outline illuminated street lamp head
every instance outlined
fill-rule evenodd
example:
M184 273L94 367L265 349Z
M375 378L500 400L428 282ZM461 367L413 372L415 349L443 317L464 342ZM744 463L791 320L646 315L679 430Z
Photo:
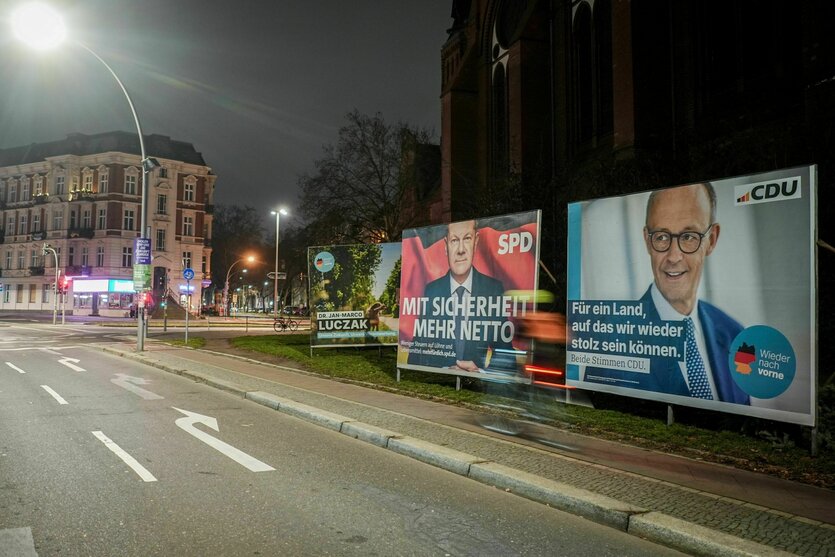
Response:
M282 208L281 208L277 211L271 211L271 215L275 215L277 214L284 215L284 216L288 215L288 211L286 209Z
M62 17L48 5L40 3L29 3L21 6L13 13L11 21L14 34L18 39L37 50L47 50L55 47L62 43L66 37L66 28Z
M247 261L250 262L250 263L255 261L255 257L253 256L249 256L248 258L247 256Z

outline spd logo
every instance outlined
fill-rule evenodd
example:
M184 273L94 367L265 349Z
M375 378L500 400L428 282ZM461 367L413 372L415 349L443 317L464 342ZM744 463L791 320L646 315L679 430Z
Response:
M737 206L801 198L801 179L798 175L779 181L740 185L735 187L735 205Z
M515 233L507 233L500 235L498 240L499 248L497 254L502 255L512 253L517 250L521 253L527 252L531 250L533 246L533 237L531 233L526 231Z

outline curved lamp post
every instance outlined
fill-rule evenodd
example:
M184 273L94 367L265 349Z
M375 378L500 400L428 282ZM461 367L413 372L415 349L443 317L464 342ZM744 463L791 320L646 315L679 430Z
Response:
M57 251L47 243L44 243L42 247L42 255L45 256L48 252L52 253L54 257L55 267L54 288L53 292L54 296L53 305L53 325L57 324L58 294L58 284L60 271L59 268Z
M12 16L13 31L16 37L36 50L47 50L59 46L66 38L66 29L62 17L48 6L36 2L19 7ZM147 239L146 231L147 225L147 208L149 195L147 174L158 164L156 160L146 157L144 140L138 115L127 89L114 71L97 53L78 40L72 42L88 52L104 66L116 81L125 96L133 117L138 137L140 148L142 172L142 192L140 212L140 238ZM145 317L144 308L137 312L137 351L144 351L145 329ZM139 294L143 294L147 290L143 288Z
M277 298L278 290L279 256L279 240L280 218L281 215L288 215L287 209L281 208L270 213L275 216L276 226L275 255L274 297L273 299L274 312L274 319L277 318L278 312L278 302Z
M228 316L229 311L228 304L228 296L230 276L236 265L242 262L246 262L251 263L255 261L255 256L247 256L249 257L244 257L237 260L230 266L227 272L224 287L222 301L224 313Z

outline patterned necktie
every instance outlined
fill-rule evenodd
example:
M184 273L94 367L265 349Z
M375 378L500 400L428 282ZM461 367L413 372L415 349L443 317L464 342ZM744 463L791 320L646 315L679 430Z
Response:
M463 302L464 294L466 291L465 287L461 284L454 292L456 299L455 327L455 332L456 338L455 342L456 360L462 360L464 352L465 342L462 338L463 314Z
M694 327L692 319L688 317L684 319L686 330L685 344L686 362L686 368L690 392L690 396L694 398L700 398L709 400L713 399L703 360L700 354L695 340Z

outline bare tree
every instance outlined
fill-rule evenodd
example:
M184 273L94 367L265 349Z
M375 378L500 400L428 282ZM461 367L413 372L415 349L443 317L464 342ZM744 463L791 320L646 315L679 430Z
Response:
M216 205L213 221L212 248L213 248L212 265L213 283L219 288L223 288L227 270L239 259L247 255L254 255L258 260L263 261L263 253L272 253L264 248L263 244L264 230L262 224L261 214L253 207L233 205Z
M402 151L414 142L429 142L431 135L429 131L402 123L387 124L380 113L370 116L362 114L355 110L346 115L347 124L340 129L337 144L324 146L324 156L315 162L316 174L300 176L302 211L309 222L321 225L328 233L327 243L346 242L384 242L398 240L402 228L401 207L405 184L401 173Z

